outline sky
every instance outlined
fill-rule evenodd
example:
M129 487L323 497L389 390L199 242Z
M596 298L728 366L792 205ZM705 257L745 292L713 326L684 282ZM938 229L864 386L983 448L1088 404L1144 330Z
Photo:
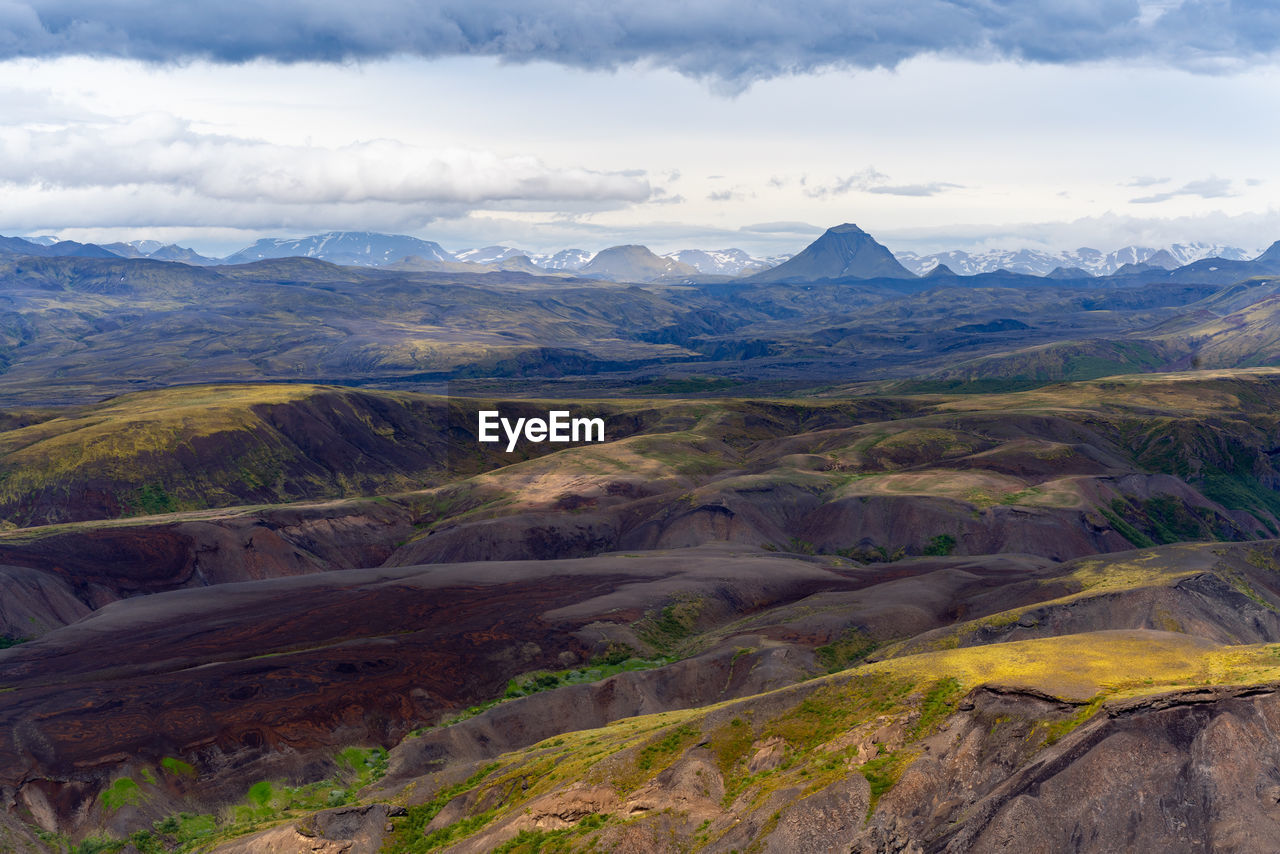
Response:
M1280 10L1265 2L1077 0L614 0L409 0L182 3L131 0L0 0L0 233L95 241L156 239L223 256L257 239L340 230L386 231L436 240L451 251L497 243L537 252L641 242L658 251L739 247L758 255L796 252L830 225L854 221L894 250L1153 246L1200 241L1260 250L1279 238Z

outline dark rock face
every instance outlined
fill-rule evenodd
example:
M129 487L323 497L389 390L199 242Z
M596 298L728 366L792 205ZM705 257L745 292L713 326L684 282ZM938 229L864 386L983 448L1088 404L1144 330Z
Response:
M882 832L895 822L911 828L909 836L929 852L1071 850L1084 852L1135 851L1274 851L1279 832L1276 768L1280 762L1280 744L1275 727L1280 721L1280 702L1274 688L1224 689L1199 690L1123 703L1006 775L998 773L999 762L981 761L981 726L1005 728L1004 740L1009 742L1017 726L995 722L997 704L981 697L974 713L947 733L947 747L912 764L873 822ZM1030 698L999 704L1006 718L1029 711Z
M23 567L0 566L0 636L12 641L25 640L42 635L57 627L71 623L89 614L92 609L78 598L68 583L52 575Z
M301 575L381 564L413 530L409 510L393 503L356 502L352 504L314 505L151 524L141 523L121 527L51 529L29 537L0 542L0 564L15 565L10 569L0 568L0 635L33 638L86 615L90 610L123 598L178 589Z

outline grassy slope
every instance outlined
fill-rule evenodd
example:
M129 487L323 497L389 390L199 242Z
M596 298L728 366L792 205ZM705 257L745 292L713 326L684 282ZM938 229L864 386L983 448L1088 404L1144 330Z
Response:
M645 817L626 819L625 803L639 791L699 748L708 752L727 784L720 804L742 815L761 809L779 791L784 802L818 790L848 775L862 775L870 782L873 800L888 791L921 749L919 743L945 725L965 693L984 684L1060 698L1080 710L1068 717L1051 716L1032 728L1033 741L1047 747L1111 701L1153 695L1192 686L1272 683L1280 678L1280 645L1219 646L1189 636L1157 632L1103 632L923 654L871 664L768 694L711 707L623 720L602 729L571 733L504 756L462 785L442 790L442 796L411 810L384 851L432 851L492 828L507 828L487 840L513 845L509 850L540 850L532 843L556 841L559 850L586 850ZM559 791L605 786L617 795L616 805L601 818L561 832L533 831L523 815L541 816ZM710 820L695 830L685 829L678 842L695 851L713 842L731 828L723 822ZM775 768L751 773L746 766L759 745L780 738L786 759ZM430 818L455 797L465 807L451 824L421 833Z
M384 494L441 484L552 452L562 445L523 445L513 454L476 440L475 410L498 404L406 393L305 385L279 384L184 387L132 394L55 415L48 411L31 415L42 420L0 433L0 511L19 525L309 499ZM636 443L639 454L678 472L684 465L702 466L708 450L715 456L725 449L702 434L681 435L680 427L711 423L710 431L743 442L830 421L847 425L892 409L889 405L860 401L809 406L777 403L650 401L519 402L501 405L512 415L536 415L553 408L571 408L576 416L605 416L608 435L626 445L626 436L642 430L664 434ZM616 455L591 448L580 454L580 468Z
M0 512L19 525L290 501L392 493L449 483L487 470L500 493L521 492L525 507L537 498L531 482L542 478L548 496L571 485L628 476L681 486L681 490L766 489L771 484L791 484L831 499L866 495L936 496L982 508L1002 504L1053 507L1083 506L1076 480L1052 472L1088 471L1085 446L1055 436L1043 417L1065 418L1094 435L1112 468L1173 474L1231 510L1245 510L1269 525L1280 504L1263 485L1276 476L1265 453L1280 416L1280 373L1265 370L1118 377L1006 394L846 399L842 401L586 401L518 404L530 414L556 405L609 418L610 444L574 449L533 460L556 447L527 445L513 456L476 444L471 414L481 402L399 393L301 385L200 386L132 394L51 417L49 412L30 414L37 421L0 433ZM1172 541L1170 532L1197 528L1199 537L1234 536L1225 520L1166 518L1172 510L1131 501L1102 509L1139 532L1135 545Z

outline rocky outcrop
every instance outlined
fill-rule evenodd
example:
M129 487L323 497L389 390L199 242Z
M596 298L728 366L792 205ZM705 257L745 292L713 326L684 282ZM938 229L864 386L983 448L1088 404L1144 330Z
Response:
M1030 722L1042 716L1043 698L988 692L975 695L973 712L957 719L924 756L909 767L850 851L862 852L907 850L886 845L887 840L905 841L921 850L938 852L1060 850L1066 839L1077 852L1105 852L1121 850L1272 852L1280 827L1275 808L1280 796L1273 770L1280 762L1280 740L1275 735L1280 712L1275 685L1243 688L1200 689L1117 703L1060 742L1030 755L1016 744Z
M215 854L378 854L386 834L390 827L387 822L389 816L404 815L404 808L381 803L362 806L354 806L322 811L309 816L295 824L269 829L214 848Z

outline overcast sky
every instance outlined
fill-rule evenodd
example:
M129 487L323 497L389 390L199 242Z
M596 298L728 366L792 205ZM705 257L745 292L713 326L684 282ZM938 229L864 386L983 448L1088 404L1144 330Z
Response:
M0 1L0 232L101 241L154 237L222 255L263 236L294 236L329 230L380 230L435 239L452 251L496 242L536 251L641 242L657 250L740 247L755 253L795 252L829 224L854 221L895 250L1036 246L1057 249L1205 241L1259 250L1279 238L1280 14L1270 3L962 0L621 0L478 0L187 4L142 0Z

